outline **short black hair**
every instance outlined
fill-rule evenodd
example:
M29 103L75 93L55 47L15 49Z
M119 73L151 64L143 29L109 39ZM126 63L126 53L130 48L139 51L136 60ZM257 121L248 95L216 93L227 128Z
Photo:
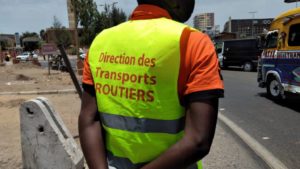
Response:
M137 0L138 4L150 4L158 6L161 6L160 0Z
M138 4L145 4L145 0L137 0Z
M166 3L166 1L172 2L174 0L137 0L137 1L139 5L143 4L147 4L157 6L167 10L170 12L169 9L170 9L168 5L170 3Z
M194 9L195 4L195 0L184 0L186 1L180 0L137 0L137 1L139 5L144 4L154 5L164 9L168 11L172 18L172 19L180 22L184 22L188 20L190 17Z

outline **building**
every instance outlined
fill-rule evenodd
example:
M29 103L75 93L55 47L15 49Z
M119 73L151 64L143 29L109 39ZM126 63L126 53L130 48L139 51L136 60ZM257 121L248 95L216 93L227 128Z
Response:
M4 50L4 48L11 48L15 47L16 43L15 36L14 34L0 34L0 45L2 50Z
M273 20L273 18L255 19L231 19L231 16L228 21L225 23L223 32L234 33L235 33L237 38L240 39L247 38L251 38L256 37L264 33L264 31L269 29L270 25Z
M76 42L75 36L75 31L74 29L66 28L61 29L59 28L48 28L45 33L45 42L48 43L53 43L55 44L62 40L64 41L68 41L70 44L71 45L75 46ZM59 38L61 39L58 39Z
M205 31L213 29L215 25L214 14L215 13L201 13L203 14L196 15L194 18L194 26L195 28L200 30Z

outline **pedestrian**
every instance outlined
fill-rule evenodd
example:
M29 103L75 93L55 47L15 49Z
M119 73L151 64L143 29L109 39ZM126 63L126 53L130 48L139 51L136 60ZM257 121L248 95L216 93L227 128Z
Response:
M5 61L8 62L9 62L11 57L9 53L7 53L9 52L5 53Z
M182 23L189 19L193 11L195 4L195 0L138 0L138 6L133 12L129 21L101 32L94 40L85 59L85 63L83 78L83 91L81 111L79 117L79 133L81 145L85 158L90 169L105 169L109 168L124 169L198 169L202 168L200 160L208 154L214 137L218 111L218 99L223 96L223 82L219 70L218 61L214 46L208 36Z

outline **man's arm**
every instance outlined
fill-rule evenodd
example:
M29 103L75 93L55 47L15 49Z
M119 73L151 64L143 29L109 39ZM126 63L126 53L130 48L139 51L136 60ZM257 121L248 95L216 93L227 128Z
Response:
M82 149L88 165L90 169L108 169L107 158L106 158L104 142L102 127L100 124L99 120L97 117L97 112L98 114L97 107L96 98L94 94L85 90L84 91L82 96L82 100L81 111L79 117L79 133L81 145Z
M141 169L164 169L168 168L177 169L184 169L206 156L209 152L211 146L215 131L217 119L218 109L218 99L216 98L214 99L208 99L201 101L196 101L189 104L187 109L186 116L185 132L183 138L164 153L159 157L147 165Z

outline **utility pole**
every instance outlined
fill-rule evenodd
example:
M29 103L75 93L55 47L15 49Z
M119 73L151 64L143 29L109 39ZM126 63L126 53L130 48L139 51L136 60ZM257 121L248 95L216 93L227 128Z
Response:
M247 13L252 14L252 19L251 24L252 22L251 27L251 35L253 39L254 33L254 24L255 14L258 12L256 11L251 11Z

